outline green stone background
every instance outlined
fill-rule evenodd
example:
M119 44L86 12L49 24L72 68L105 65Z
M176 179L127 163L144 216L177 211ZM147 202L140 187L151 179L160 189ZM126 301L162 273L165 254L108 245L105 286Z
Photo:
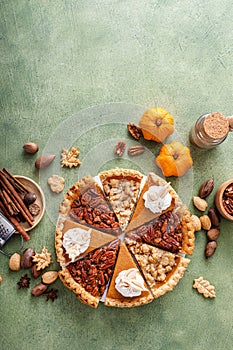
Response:
M227 115L232 113L233 86L232 82L233 68L232 20L233 12L231 0L188 1L159 0L155 1L131 0L97 0L93 1L77 0L0 0L0 58L1 62L0 167L7 167L12 173L28 176L38 181L38 172L33 169L36 156L24 156L21 145L32 140L39 143L41 153L52 133L63 120L88 107L111 102L122 102L150 106L163 106L175 116L177 130L187 144L190 127L200 114L217 110ZM206 261L203 254L206 241L204 232L197 233L195 251L188 270L174 291L146 306L127 310L108 308L101 304L96 311L82 304L58 280L54 285L59 291L59 299L46 303L44 298L32 298L29 290L18 290L16 283L25 271L15 272L9 271L7 258L0 255L0 273L3 279L0 289L0 344L2 350L41 349L112 349L135 350L143 348L153 349L232 349L232 223L222 220L218 249L212 258ZM207 152L191 147L194 163L193 172L194 176L193 195L197 194L198 189L203 181L214 175L216 187L233 175L232 140L231 134L224 143L214 150ZM54 255L54 226L46 213L42 221L31 233L31 240L25 246L33 246L38 252L45 244ZM216 286L217 299L205 299L192 288L193 279L202 275ZM14 237L8 245L12 249L17 246L18 241ZM109 135L117 130L110 124ZM210 205L214 198L214 191L208 199ZM195 212L193 206L189 203L190 211ZM50 269L58 268L55 262ZM37 283L32 279L32 286Z

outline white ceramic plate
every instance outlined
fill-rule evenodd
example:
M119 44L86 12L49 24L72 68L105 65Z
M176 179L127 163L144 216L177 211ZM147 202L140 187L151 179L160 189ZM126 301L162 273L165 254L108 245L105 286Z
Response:
M41 220L44 214L45 208L45 197L43 192L39 185L36 182L29 178L28 177L16 175L17 176L13 176L16 178L32 192L35 194L37 199L36 199L35 203L40 207L40 211L38 215L36 216L34 216L34 222L33 226L28 226L30 225L26 222L22 222L20 223L21 225L25 230L25 231L29 231L33 229L34 227L38 225L38 224Z

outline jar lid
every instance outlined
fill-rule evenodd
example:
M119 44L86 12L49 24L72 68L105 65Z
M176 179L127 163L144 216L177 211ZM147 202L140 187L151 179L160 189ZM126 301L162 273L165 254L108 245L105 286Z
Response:
M206 116L206 117L203 123L203 126L205 134L210 138L215 139L220 139L225 138L229 131L229 122L227 117L226 117L222 114L218 112L214 112Z

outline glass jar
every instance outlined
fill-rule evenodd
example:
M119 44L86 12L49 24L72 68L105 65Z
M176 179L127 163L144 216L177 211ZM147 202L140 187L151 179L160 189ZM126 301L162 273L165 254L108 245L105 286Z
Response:
M214 113L210 114L205 114L199 117L199 118L195 124L191 129L190 134L190 142L196 146L203 149L210 149L222 143L227 137L228 133L231 129L229 125L228 118L219 113Z

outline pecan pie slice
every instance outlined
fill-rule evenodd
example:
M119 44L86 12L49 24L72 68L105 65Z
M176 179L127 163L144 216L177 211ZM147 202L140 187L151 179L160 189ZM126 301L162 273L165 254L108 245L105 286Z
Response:
M82 302L96 308L112 276L117 257L120 242L117 238L109 244L94 250L88 253L82 258L70 264L59 272L59 276L66 287L73 291L80 300Z
M124 307L129 307L142 305L147 304L153 300L153 297L144 280L138 268L126 246L123 242L121 244L116 264L112 278L107 293L105 301L105 305L109 306Z
M160 249L149 245L144 243L138 243L134 241L129 240L127 243L128 248L133 254L136 259L153 294L154 298L158 298L167 292L172 290L177 284L182 277L190 261L189 259L183 257Z
M109 201L119 221L121 229L124 231L126 228L136 205L140 188L141 181L143 177L143 175L137 171L126 169L117 168L101 172L99 176L102 183L105 194Z
M179 253L187 253L191 255L193 251L194 245L194 232L192 224L190 220L190 216L188 210L186 214L179 215L179 211L170 211L166 212L148 223L144 224L133 230L127 232L126 237L130 238L138 242L143 242L171 252L176 254ZM183 213L184 208L180 208L181 212Z
M145 184L140 195L135 211L127 228L127 236L143 242L151 244L174 253L180 252L186 254L193 254L195 237L194 233L194 229L191 221L190 214L187 208L183 203L173 188L163 179L153 173L149 173ZM157 198L154 194L156 200L146 207L146 200L148 197L148 193L152 197L154 189L159 189L156 194ZM166 195L170 198L170 202L164 200ZM158 193L162 198L162 203L159 199ZM156 210L153 213L154 206Z
M77 259L98 247L102 246L114 240L115 236L88 227L67 219L60 217L57 224L56 228L55 237L55 245L57 257L57 261L63 266Z
M114 212L106 200L102 191L100 187L91 176L88 176L83 178L72 186L65 195L59 209L60 214L68 216L79 223L93 227L105 232L114 234L116 235L121 233L118 220Z

